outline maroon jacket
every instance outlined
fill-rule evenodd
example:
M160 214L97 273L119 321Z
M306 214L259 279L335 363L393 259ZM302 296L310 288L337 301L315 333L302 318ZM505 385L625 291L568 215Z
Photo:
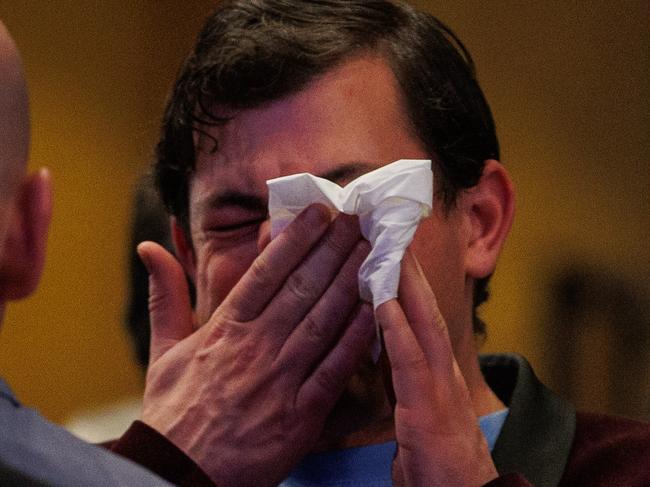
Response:
M518 355L495 355L481 357L482 370L490 387L511 409L492 453L493 458L501 477L490 483L490 487L529 486L543 487L548 486L570 487L575 486L650 486L650 425L628 419L603 415L576 412L570 404L554 394L537 379L527 361Z
M489 487L521 487L626 486L650 486L650 425L628 419L585 413L576 413L571 405L554 394L538 380L526 360L516 355L491 355L481 357L482 370L489 385L510 410L492 453L493 459L501 476L489 483ZM155 431L137 420L122 438L113 444L111 449L143 465L169 481L182 485L213 485L199 467L180 450Z
M104 446L121 455L147 468L166 480L177 485L202 487L214 485L207 475L181 450L154 429L139 421L135 421L121 438L115 441L104 444Z

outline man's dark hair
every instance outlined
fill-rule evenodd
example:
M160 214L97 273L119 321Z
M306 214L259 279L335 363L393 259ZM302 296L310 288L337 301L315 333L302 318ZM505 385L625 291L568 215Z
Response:
M311 81L354 56L371 53L382 56L390 65L401 88L403 104L413 129L434 162L438 196L447 208L452 208L459 190L477 185L487 158L499 159L499 148L492 115L476 79L474 65L468 52L452 31L432 15L418 11L407 5L387 0L233 0L222 2L207 20L194 49L182 66L164 116L161 138L157 147L156 180L165 205L185 229L189 230L188 183L196 161L193 133L208 125L227 122L213 109L217 107L228 111L252 108L301 91ZM487 278L475 283L474 305L478 306L487 299ZM475 331L482 332L480 321L475 320ZM214 140L214 150L218 150L218 141Z

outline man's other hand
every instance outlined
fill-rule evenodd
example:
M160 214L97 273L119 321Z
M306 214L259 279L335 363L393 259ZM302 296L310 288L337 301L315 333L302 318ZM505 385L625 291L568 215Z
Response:
M478 423L466 384L453 354L446 324L437 306L435 297L413 254L407 251L403 260L398 300L391 300L379 306L375 316L381 328L390 364L395 400L395 428L398 450L393 467L394 484L400 486L481 486L498 476Z

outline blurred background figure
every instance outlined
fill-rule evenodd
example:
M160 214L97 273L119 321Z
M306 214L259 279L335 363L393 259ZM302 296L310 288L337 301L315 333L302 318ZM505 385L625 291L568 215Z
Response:
M579 408L610 412L628 417L650 418L650 315L648 293L635 282L617 275L616 270L603 268L595 263L576 262L568 264L549 280L551 298L548 309L548 318L543 326L546 331L548 360L551 365L550 378L557 392L569 399Z
M148 274L136 251L137 245L146 240L158 243L170 252L174 253L170 233L169 218L154 188L152 178L147 174L138 181L133 198L133 215L131 220L130 233L131 237L128 246L128 298L124 314L125 324L131 338L136 360L144 372L148 364L150 333L148 303Z

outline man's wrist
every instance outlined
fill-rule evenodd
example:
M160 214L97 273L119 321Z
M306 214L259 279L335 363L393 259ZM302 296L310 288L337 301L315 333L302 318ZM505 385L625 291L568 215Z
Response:
M143 466L168 481L180 486L211 486L215 485L206 474L188 455L157 431L141 421L134 421L124 435L109 446L109 450Z

